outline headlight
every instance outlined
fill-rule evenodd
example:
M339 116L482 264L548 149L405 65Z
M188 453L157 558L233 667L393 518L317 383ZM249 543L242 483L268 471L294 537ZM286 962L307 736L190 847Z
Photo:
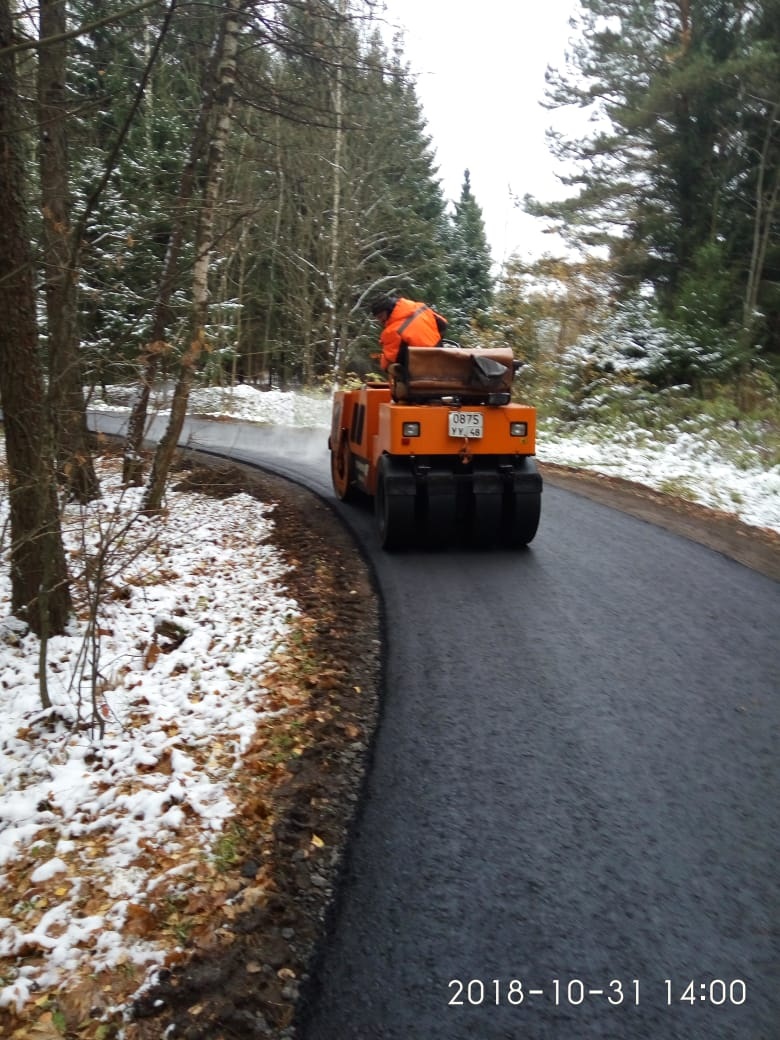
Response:
M514 437L526 437L528 431L527 422L510 422L510 435Z
M420 433L420 423L418 422L407 421L402 424L402 436L406 438L419 437Z

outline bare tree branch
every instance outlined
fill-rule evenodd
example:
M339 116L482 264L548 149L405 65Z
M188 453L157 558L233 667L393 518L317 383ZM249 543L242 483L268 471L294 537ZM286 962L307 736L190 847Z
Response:
M95 29L120 21L128 16L145 10L155 6L162 6L164 0L144 0L144 2L124 9L121 11L89 23L84 24L75 29L56 35L40 39L30 38L24 41L2 49L0 53L8 56L28 50L39 50L51 45L88 34Z

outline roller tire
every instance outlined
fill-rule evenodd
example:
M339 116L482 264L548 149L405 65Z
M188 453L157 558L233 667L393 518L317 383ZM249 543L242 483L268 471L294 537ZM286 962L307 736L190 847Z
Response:
M502 498L498 495L481 495L475 494L472 511L472 540L476 546L488 546L496 543L499 539L501 531L502 515Z
M342 433L336 447L331 450L331 475L333 488L336 495L341 501L348 503L354 501L357 497L358 493L354 483L354 461L350 450L346 433Z
M503 541L510 546L520 548L527 546L536 535L539 523L541 510L541 493L510 493L505 497L502 529Z
M388 492L387 481L388 462L383 458L379 466L375 499L375 512L380 545L384 550L393 551L408 547L416 541L415 495Z
M436 549L446 547L454 540L457 528L457 500L456 491L454 483L448 493L438 490L433 494L429 490L425 500L424 521L425 544L429 547Z

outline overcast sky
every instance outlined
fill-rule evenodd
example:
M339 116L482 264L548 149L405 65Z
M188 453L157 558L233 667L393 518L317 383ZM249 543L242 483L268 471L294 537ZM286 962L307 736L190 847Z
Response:
M540 233L540 224L513 206L512 195L522 198L527 193L548 200L565 194L554 174L558 168L548 149L544 131L557 117L539 105L544 93L546 66L561 67L571 32L567 21L578 7L577 0L544 0L533 4L516 0L483 0L466 8L439 0L385 0L387 21L404 29L404 53L417 79L418 92L436 153L444 194L449 199L459 199L465 169L470 169L472 189L482 209L493 257L499 264L514 254L537 256L554 246L554 240Z

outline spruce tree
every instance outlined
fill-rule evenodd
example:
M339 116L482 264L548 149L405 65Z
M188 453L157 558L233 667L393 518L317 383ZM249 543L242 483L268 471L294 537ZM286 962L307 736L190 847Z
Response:
M255 227L251 230L249 248L259 260L250 273L246 301L255 333L254 344L268 340L263 350L272 361L278 378L310 379L351 370L364 372L375 366L369 355L376 352L376 331L366 311L366 302L378 288L392 288L440 304L444 293L445 205L414 82L398 54L389 57L377 33L364 41L353 28L339 26L327 4L317 8L323 21L319 31L308 10L305 18L295 10L288 12L290 48L276 60L273 71L275 111L265 122L265 179ZM335 154L341 174L337 192L334 178ZM339 259L334 279L334 255ZM321 46L311 46L315 35Z
M459 200L455 205L449 233L448 284L447 298L448 316L451 326L447 333L456 338L463 335L469 328L484 321L492 300L494 283L491 271L492 260L485 230L482 211L471 189L470 172L467 168L464 173L464 179Z
M129 378L150 339L153 312L162 267L173 228L180 216L177 200L181 176L198 107L200 85L208 57L210 19L179 16L167 34L140 107L130 123L114 172L94 205L86 228L80 300L82 345L92 380L111 382ZM137 13L112 25L95 27L74 41L71 73L78 115L69 128L74 167L75 215L83 212L123 128L150 50L160 32L160 23L147 12ZM188 266L192 261L192 247L188 241L182 277L174 288L181 291L171 304L166 333L172 340L187 315ZM104 0L96 5L95 14L105 14ZM89 5L84 4L83 19L89 23Z

